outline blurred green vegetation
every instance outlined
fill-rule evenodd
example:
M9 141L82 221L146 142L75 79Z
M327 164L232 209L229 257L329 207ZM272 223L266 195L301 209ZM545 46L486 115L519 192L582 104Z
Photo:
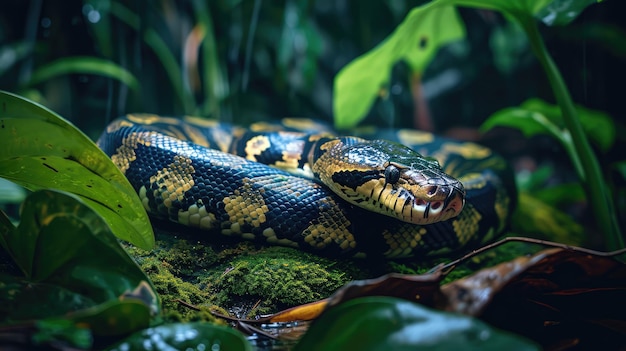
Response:
M82 129L97 134L108 120L131 110L164 114L212 114L224 120L246 121L291 116L305 116L331 120L332 81L339 69L380 42L401 22L409 10L425 1L362 2L358 1L211 1L138 1L128 2L107 0L31 1L9 0L0 17L0 88L45 101L46 106L73 121ZM482 10L462 9L461 15L468 27L468 40L444 47L423 76L424 90L439 131L454 126L475 126L499 108L516 105L531 96L550 99L549 88L529 48L523 33L496 13ZM618 13L619 1L609 1L589 7L571 26L543 28L548 46L565 75L576 101L588 107L607 111L614 116L623 116L625 109L619 102L619 92L608 89L626 78L620 66L625 58L624 27ZM85 56L106 60L129 72L139 83L139 89L106 75L87 72L37 79L39 70L60 59ZM400 120L412 107L405 82L400 81L390 87L390 93L397 97L394 120ZM401 78L403 66L395 67Z

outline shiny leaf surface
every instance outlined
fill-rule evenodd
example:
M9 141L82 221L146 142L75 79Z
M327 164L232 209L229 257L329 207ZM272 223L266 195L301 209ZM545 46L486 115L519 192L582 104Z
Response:
M418 304L399 299L384 297L368 297L348 301L325 312L310 328L294 349L298 351L309 350L346 350L350 349L361 350L439 350L540 350L537 346L521 337L497 330L478 320L465 316L433 310Z
M0 92L0 176L32 190L51 188L67 191L78 195L107 222L117 236L145 249L151 249L154 244L154 236L147 214L135 192L124 176L94 143L70 123L51 111L42 106L6 92Z
M143 330L132 335L117 345L109 349L112 351L135 350L227 350L237 351L240 350L245 351L252 350L251 345L245 339L242 334L228 327L196 322L183 324L182 323L165 325L160 326Z
M1 295L3 315L12 320L36 319L58 315L113 300L128 298L141 301L148 313L158 313L160 308L159 301L149 280L133 260L127 255L102 219L74 195L48 190L33 192L24 202L20 225L16 228L2 227L3 246L26 277L5 277L2 287L7 293Z
M586 8L591 5L603 1L601 0L553 0L534 15L547 25L566 25L578 17L579 14Z

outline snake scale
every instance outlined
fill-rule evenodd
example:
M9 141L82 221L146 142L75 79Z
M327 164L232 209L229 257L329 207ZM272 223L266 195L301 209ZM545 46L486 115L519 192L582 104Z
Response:
M389 258L420 257L446 254L480 244L494 238L504 230L515 203L515 189L512 172L505 161L487 148L476 144L441 138L428 133L411 130L376 130L377 136L385 140L365 140L355 137L335 137L326 132L309 132L307 128L311 120L285 119L281 130L272 130L273 126L258 124L247 129L196 117L176 118L145 114L131 114L112 121L97 143L127 177L151 215L196 228L208 235L215 233L271 244L289 246L330 256L382 255Z

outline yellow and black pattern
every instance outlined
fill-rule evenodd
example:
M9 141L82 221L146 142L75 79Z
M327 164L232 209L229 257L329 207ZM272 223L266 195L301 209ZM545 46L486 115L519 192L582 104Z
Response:
M327 139L329 135L276 130L270 133L259 131L275 127L258 125L247 130L195 117L171 118L152 115L129 115L112 122L97 143L125 174L139 195L149 213L188 226L215 233L273 244L295 247L328 255L382 255L393 258L447 253L480 243L492 238L504 229L515 201L515 191L510 170L504 161L481 146L441 139L430 134L412 131L382 131L383 138L396 140L425 155L437 158L446 172L458 178L460 182L441 173L437 161L427 158L423 161L395 156L384 162L383 176L369 176L370 185L364 186L355 175L364 172L358 164L343 162L350 159L374 163L376 153L384 153L396 148L381 147L375 143L357 151L350 148L357 138ZM384 202L394 194L405 191L388 179L393 178L399 183L397 170L403 163L411 163L406 171L422 183L417 191L436 200L426 203L416 199L412 207L425 212L424 218L410 218L413 214L404 214L410 221L426 221L430 210L432 217L443 216L444 220L426 225L418 225L395 219L388 213L373 213L346 202L341 194L337 195L319 182L307 178L323 175L341 184L340 191L352 196L353 188L363 187L374 200L376 209L388 206L407 212L397 200ZM345 150L334 160L327 159L332 143L341 143ZM284 121L300 130L310 123L297 119Z

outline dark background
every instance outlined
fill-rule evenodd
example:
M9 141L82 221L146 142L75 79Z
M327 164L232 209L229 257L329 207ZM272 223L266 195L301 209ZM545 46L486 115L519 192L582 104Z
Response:
M0 40L2 44L0 88L34 97L92 135L101 130L107 121L123 113L134 111L174 114L207 112L225 120L241 122L290 116L302 116L332 120L332 81L339 69L383 40L401 21L410 9L424 1L363 2L359 1L208 1L207 13L212 23L219 69L229 88L215 103L220 109L189 111L175 98L164 67L142 38L147 29L155 30L177 59L181 60L184 42L200 13L193 1L132 1L125 5L139 17L139 32L106 12L111 1L27 1L5 0L0 17ZM424 74L423 83L437 131L444 131L452 127L476 127L491 113L501 108L515 105L534 95L552 101L548 85L521 32L515 30L497 13L471 9L461 9L468 33L467 42L442 50ZM626 45L621 1L611 0L590 7L573 23L565 27L541 27L547 46L561 70L575 101L587 107L607 111L622 125L625 110L622 104ZM34 85L27 84L34 69L66 56L92 56L110 59L134 74L141 83L141 94L135 95L115 80L95 75L76 75L62 76ZM399 63L390 93L397 108L391 112L372 111L401 125L413 108L408 88L406 67ZM197 106L207 103L202 87L188 85L188 93L194 96ZM507 61L505 70L495 64ZM199 63L200 71L208 66Z

